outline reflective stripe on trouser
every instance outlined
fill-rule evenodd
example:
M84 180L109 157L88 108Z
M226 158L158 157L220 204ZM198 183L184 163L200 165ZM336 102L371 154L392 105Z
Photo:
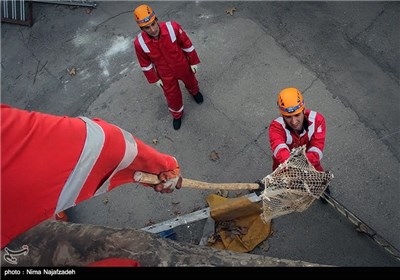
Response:
M178 79L171 77L166 78L162 77L163 85L163 91L166 98L167 103L169 110L174 118L178 118L182 117L183 113L183 104L182 93L179 84ZM184 74L181 79L185 86L188 91L192 96L197 94L199 91L199 87L198 82L194 74L190 71Z
M86 124L86 129L87 131L85 143L78 161L63 187L57 202L55 213L57 213L76 205L76 201L89 175L97 161L102 150L105 139L105 134L103 128L95 122L85 117L80 117ZM106 191L109 185L110 178L119 170L124 168L133 162L137 154L137 146L131 134L121 129L121 132L125 139L126 147L124 156L115 171L109 176L98 190L96 194Z

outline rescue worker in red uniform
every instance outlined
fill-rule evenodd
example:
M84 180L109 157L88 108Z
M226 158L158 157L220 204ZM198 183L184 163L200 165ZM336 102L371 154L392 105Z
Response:
M180 189L182 180L178 163L174 157L159 152L141 141L123 129L99 119L89 119L85 117L74 118L27 111L1 104L1 249L17 236L43 221L89 198L109 191L125 183L134 183L134 172L139 171L156 174L162 182L156 185L146 185L153 187L157 192L166 193L172 192L174 188Z
M134 41L134 47L140 66L144 73L149 83L154 83L162 89L167 102L168 108L173 117L173 126L176 131L180 128L182 119L184 112L183 99L179 84L179 80L183 81L186 88L198 104L203 103L203 96L199 90L198 80L195 75L197 71L200 60L195 49L186 33L177 22L170 21L166 22L159 22L153 10L147 5L140 5L134 11L135 20L142 31L137 36Z
M269 139L271 151L273 155L273 171L277 168L279 164L285 162L290 156L290 151L294 148L306 145L306 156L315 169L319 171L324 171L320 161L322 160L325 142L326 130L325 119L323 115L315 111L309 109L305 109L305 105L303 97L300 91L295 88L284 88L279 94L277 103L281 116L272 121L269 127Z

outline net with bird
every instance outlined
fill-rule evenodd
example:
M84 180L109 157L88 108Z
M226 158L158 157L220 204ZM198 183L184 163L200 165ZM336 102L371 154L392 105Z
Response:
M263 211L261 215L264 222L268 222L272 219L293 212L301 212L308 208L314 200L320 198L331 181L334 177L330 171L321 172L316 170L308 160L305 153L306 147L302 146L297 148L292 149L290 158L280 165L270 174L265 177L261 181L265 188L260 196L263 203Z
M328 186L333 177L332 173L328 171L324 172L317 171L308 160L305 153L306 147L302 146L292 150L290 158L283 163L272 173L268 175L257 183L210 183L183 178L182 187L187 187L203 189L232 190L255 190L257 194L262 193L251 200L254 202L262 200L262 211L261 216L264 222L268 222L272 219L295 211L300 212L308 208L314 200L319 198ZM220 207L223 215L228 214L230 215L232 211L244 213L241 211L234 211L243 208L241 205L247 207L249 198L245 197L240 197L230 200ZM140 182L154 184L161 183L157 175L140 172L135 172L135 181Z

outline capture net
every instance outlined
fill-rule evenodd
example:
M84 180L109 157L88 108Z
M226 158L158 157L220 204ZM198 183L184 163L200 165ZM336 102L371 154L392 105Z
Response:
M265 177L262 181L265 185L265 189L260 196L263 203L263 212L260 217L266 222L270 222L271 219L293 212L302 212L310 206L314 200L319 198L328 186L330 182L334 177L330 171L320 172L315 169L308 160L305 153L306 147L302 146L292 150L290 158L280 165L269 175Z

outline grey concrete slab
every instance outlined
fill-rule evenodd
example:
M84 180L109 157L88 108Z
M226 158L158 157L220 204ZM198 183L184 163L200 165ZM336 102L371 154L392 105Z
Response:
M242 1L226 2L151 2L160 20L177 20L193 40L201 60L198 77L205 100L201 105L196 104L183 88L185 113L181 129L175 132L162 92L156 87L148 84L136 61L132 41L139 30L133 21L132 12L136 2L99 2L95 10L60 5L34 4L34 25L30 28L6 24L1 24L1 101L17 107L61 115L97 117L118 125L159 150L173 155L179 160L184 177L210 182L253 182L272 172L271 152L268 145L268 124L277 116L276 97L280 89L294 85L304 92L306 106L320 112L326 117L328 131L323 163L335 176L332 186L332 195L396 247L400 248L399 143L400 128L397 119L399 109L398 54L398 21L399 3L367 2L283 2ZM278 218L273 223L274 235L267 240L270 246L268 252L259 247L253 252L276 257L343 266L399 266L398 262L369 238L356 232L350 223L328 205L322 205L318 201L305 211ZM69 210L71 221L117 227L139 228L206 207L205 199L210 191L185 188L168 195L162 195L136 184L127 184L111 192L87 201ZM178 241L196 243L201 236L203 221L177 229ZM66 70L74 67L78 70L76 76L70 76ZM237 7L232 17L224 11L230 7ZM215 162L209 158L213 150L220 156ZM229 192L233 197L242 192Z

